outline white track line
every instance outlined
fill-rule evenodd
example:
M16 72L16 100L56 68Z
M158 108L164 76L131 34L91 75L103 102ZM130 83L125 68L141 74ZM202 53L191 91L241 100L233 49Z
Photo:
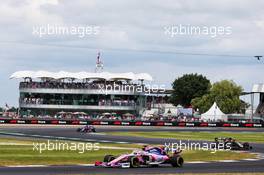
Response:
M185 162L188 164L198 164L209 163L211 162L201 161L191 161L189 162Z
M237 160L220 160L215 162L224 162L228 163L237 162L241 162Z
M101 150L102 149L108 149L121 150L135 150L135 148L121 147L107 146L99 146Z
M248 161L257 161L261 159L243 159L241 160Z
M92 164L76 164L79 166L87 166L92 167L96 165Z
M32 146L32 144L21 143L9 142L1 142L0 145L3 146L13 146L11 145L20 146Z
M19 167L23 168L26 167L24 168L29 167L49 167L49 165L15 165L11 166L6 166L4 167L14 168L18 168Z

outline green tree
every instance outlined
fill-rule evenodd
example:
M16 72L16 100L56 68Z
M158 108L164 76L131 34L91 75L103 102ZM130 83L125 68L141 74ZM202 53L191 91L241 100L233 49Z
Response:
M221 110L225 113L227 114L232 113L242 112L245 108L247 105L246 103L242 102L239 98L243 90L241 86L238 85L232 81L226 80L222 80L222 81L214 83L208 94L206 94L201 97L194 98L191 103L194 108L199 108L200 113L206 112L211 106L214 102L216 102Z
M186 74L176 79L175 80L172 85L173 89L172 96L171 94L170 100L175 106L179 104L183 105L184 106L188 106L191 104L191 100L195 98L200 97L208 93L211 86L210 82L205 76L196 74Z

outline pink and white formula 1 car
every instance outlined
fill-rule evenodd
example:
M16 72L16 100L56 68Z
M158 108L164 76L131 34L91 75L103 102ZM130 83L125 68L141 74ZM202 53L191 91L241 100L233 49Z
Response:
M169 164L173 166L174 167L182 167L184 162L183 158L180 155L181 151L176 152L172 155L171 156L161 147L155 147L147 146L142 149L143 150L138 150L134 151L130 154L124 154L117 157L116 157L112 155L106 155L103 162L99 162L99 161L95 162L95 166L112 167L131 168L144 167L148 166L151 167L155 167L160 165L161 164Z

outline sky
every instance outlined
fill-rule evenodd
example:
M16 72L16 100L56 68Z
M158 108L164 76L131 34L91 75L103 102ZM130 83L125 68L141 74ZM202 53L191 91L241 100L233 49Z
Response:
M71 71L94 71L97 53L100 51L104 66L104 70L110 72L133 72L137 73L144 72L149 73L154 79L153 84L165 84L168 89L174 79L188 73L198 73L204 75L213 82L225 79L232 80L243 87L245 91L250 91L254 83L263 83L264 65L264 59L259 61L253 56L258 55L264 55L264 15L263 11L264 1L250 0L221 0L216 1L208 0L197 1L193 0L111 0L107 1L100 0L7 0L0 3L0 79L1 83L0 90L0 106L4 106L6 102L10 106L17 106L19 95L18 86L20 80L8 79L13 72L24 70ZM63 27L70 29L88 28L89 30L83 38L75 32L68 34L53 33L40 35L40 31L48 30L48 25L50 28ZM193 26L207 32L191 33L185 32ZM218 32L215 36L216 28Z

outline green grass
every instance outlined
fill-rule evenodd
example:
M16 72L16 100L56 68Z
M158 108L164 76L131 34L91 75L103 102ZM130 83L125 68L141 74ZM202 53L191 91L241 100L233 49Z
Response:
M0 166L13 165L63 165L84 164L93 163L97 160L102 160L105 154L110 154L117 155L125 153L129 153L132 151L130 150L101 149L97 151L86 151L83 153L78 153L78 151L44 151L40 154L39 151L33 151L33 141L36 143L42 143L47 141L45 140L33 140L25 139L27 140L19 139L12 139L0 138ZM227 160L231 159L234 160L250 158L254 158L257 156L252 154L246 153L228 152L224 151L213 153L209 151L185 151L182 155L186 162L191 161L204 161ZM140 148L140 145L122 144L100 144L100 146L116 147L131 148ZM60 141L58 142L63 143L70 143L70 142ZM82 143L80 142L71 142L72 143Z
M224 132L198 132L200 131L192 132L188 132L180 131L182 132L172 131L156 131L154 132L108 132L107 134L122 136L134 136L138 137L157 138L167 138L183 140L204 140L213 141L215 137L232 137L242 142L247 142L264 143L264 133L242 132L244 133Z
M68 150L60 151L44 151L41 153L37 151L33 151L33 146L31 145L10 145L6 146L2 145L0 147L0 165L29 165L35 164L52 165L63 165L82 164L93 163L97 160L102 160L103 156L110 153L116 155L116 154L120 154L128 152L131 152L128 150L117 150L101 149L97 151L86 151L83 153L78 153L78 151L72 151Z
M227 151L218 151L214 153L213 153L209 151L192 151L188 150L190 151L184 151L182 155L186 162L193 161L210 161L227 160L238 160L252 158L256 156L245 152L237 153L239 152Z
M78 152L68 151L46 151L41 154L37 152L32 152L32 147L28 146L12 146L6 147L0 146L0 165L25 165L30 164L28 165L34 164L55 165L62 165L83 164L92 163L96 161L97 160L101 160L104 154L109 154L109 150L104 149L104 150L86 152L82 154L76 153ZM128 151L122 150L111 150L111 154L119 154L127 152Z

